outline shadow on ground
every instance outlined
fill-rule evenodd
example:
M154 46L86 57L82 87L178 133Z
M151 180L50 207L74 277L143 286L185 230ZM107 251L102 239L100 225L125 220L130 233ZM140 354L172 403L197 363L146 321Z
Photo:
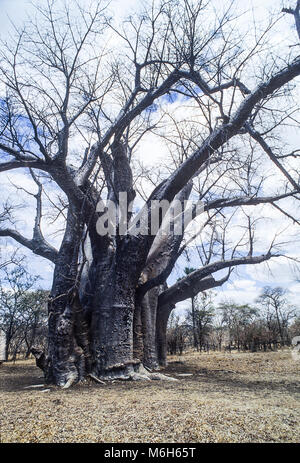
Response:
M103 386L95 383L89 380L82 384L75 385L71 390L77 391L88 388L102 388L118 390L122 391L128 389L151 388L154 384L160 388L169 389L181 388L185 386L195 388L196 383L201 383L201 389L216 390L223 389L228 390L263 391L267 393L277 392L282 393L300 394L300 388L299 381L296 381L293 375L290 380L285 374L284 379L278 374L267 379L265 372L254 374L256 375L247 374L228 369L216 368L202 368L193 364L188 361L170 361L168 365L162 372L167 375L176 378L180 382L153 381L149 382L118 381L110 382ZM32 360L25 362L23 361L14 363L10 362L1 365L0 370L0 391L5 392L17 392L21 390L25 392L24 388L31 385L43 384L43 378L41 370L35 366L35 362ZM57 388L49 386L53 390L57 390Z

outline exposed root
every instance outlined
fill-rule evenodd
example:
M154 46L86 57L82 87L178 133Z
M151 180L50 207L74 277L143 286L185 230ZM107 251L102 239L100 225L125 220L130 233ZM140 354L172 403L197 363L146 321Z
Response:
M62 389L67 389L71 387L76 381L77 380L77 376L75 375L71 375L67 381L62 387Z
M98 378L92 374L88 374L88 378L89 377L96 382L101 384L106 385L106 383Z
M44 384L40 384L36 385L31 385L24 387L24 389L28 389L41 388L45 386Z
M156 372L151 372L140 363L134 362L132 363L115 365L115 367L110 367L105 373L101 375L89 374L88 376L97 382L105 385L105 382L118 380L125 381L131 380L132 381L149 381L154 380L175 381L179 381L172 377Z
M152 380L156 380L173 381L178 381L178 379L172 377L159 373L151 373L150 375L150 379Z
M140 364L137 370L138 371L135 371L130 379L135 380L156 380L175 381L179 381L176 379L160 373L148 371L142 364Z
M135 373L132 373L129 379L133 381L149 381L152 379L147 375L137 373L133 372Z

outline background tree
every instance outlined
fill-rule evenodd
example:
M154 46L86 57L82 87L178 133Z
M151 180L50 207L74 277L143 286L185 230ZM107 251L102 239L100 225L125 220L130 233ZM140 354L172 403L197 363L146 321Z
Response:
M201 297L197 296L195 306L195 317L200 350L220 349L255 352L261 350L265 351L272 350L289 345L292 338L299 335L299 325L298 321L299 307L290 304L287 291L280 287L265 287L257 301L256 305L246 304L238 304L233 300L220 302L216 307L213 301L213 296L210 291L207 297L202 292ZM187 310L185 320L177 320L182 330L185 327L186 335L185 347L193 346L193 333L191 315L191 310Z
M195 325L196 344L197 350L200 350L200 352L208 346L209 346L209 336L212 329L212 324L214 316L213 296L212 292L204 292L199 295L195 297L193 310L187 311L187 322L190 324L194 322L193 328Z
M1 278L0 289L0 326L5 335L6 339L5 360L9 359L10 355L12 359L16 359L18 354L23 353L24 357L28 358L32 348L35 343L44 347L46 339L46 330L47 318L46 305L48 297L48 292L43 290L33 290L34 285L38 279L29 275L24 266L18 266L11 269L5 268L5 276Z
M220 303L219 308L222 311L224 323L225 323L228 329L228 346L229 350L234 347L239 350L243 347L245 348L249 339L249 328L251 324L255 319L257 315L257 309L252 307L247 304L243 305L239 305L231 301L229 302Z
M185 348L188 335L188 328L184 321L180 320L179 316L172 313L168 322L167 334L168 350L170 355L175 355L177 354L182 355Z
M267 286L263 290L257 301L259 305L264 308L269 329L273 325L273 339L277 339L278 337L282 346L286 345L290 345L291 340L289 334L288 327L291 320L295 318L296 314L296 309L288 302L287 297L288 291L280 287L271 288Z
M300 62L294 38L289 37L279 52L272 44L277 23L287 24L289 19L299 20L299 1L289 12L274 14L261 32L250 26L248 33L240 19L235 2L218 3L188 0L148 2L142 10L120 23L110 17L106 5L97 3L87 11L75 1L64 5L49 1L45 8L37 4L37 17L29 21L2 45L0 64L1 99L0 112L1 157L0 172L26 170L30 176L31 187L22 191L37 208L32 235L29 239L4 210L0 236L12 239L55 265L48 311L48 343L44 366L46 381L67 387L89 374L96 379L151 377L142 367L142 363L151 368L166 362L166 333L168 318L176 303L200 292L224 284L235 266L264 262L283 253L277 230L263 250L257 244L257 221L252 206L269 204L285 217L299 223L294 205L299 193L299 181L297 169L298 153L289 149L281 127L297 124L294 80L300 73ZM199 235L199 228L191 231L190 227L199 220L199 201L203 202L201 243L198 247L199 268L168 288L166 283L176 263ZM165 142L170 152L154 169L144 167L143 142L149 135ZM111 225L105 219L107 199L118 205L119 193L126 194L129 205L118 215L115 227L102 237L98 232L99 221ZM172 214L171 204L175 199L183 204L189 197L193 202L189 221L185 221L182 234L177 235L174 229L184 216L173 217L171 230L166 234L166 216ZM50 209L62 234L58 248L45 227L45 207ZM159 214L158 229L154 234L152 216L160 200L171 207ZM279 177L271 189L265 165L276 167ZM147 233L143 234L138 228L147 224ZM213 275L221 270L225 271L218 280ZM238 227L240 234L232 233Z

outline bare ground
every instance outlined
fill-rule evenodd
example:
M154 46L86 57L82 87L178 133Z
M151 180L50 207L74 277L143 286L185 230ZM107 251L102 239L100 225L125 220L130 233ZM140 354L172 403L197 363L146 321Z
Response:
M155 381L139 382L116 382L102 385L89 381L65 391L52 387L46 393L39 389L23 389L29 385L42 383L40 371L36 368L33 360L3 364L0 368L0 442L144 442L151 443L166 442L300 442L300 362L293 360L290 351L267 353L191 353L178 357L171 357L165 373L178 378L178 382Z

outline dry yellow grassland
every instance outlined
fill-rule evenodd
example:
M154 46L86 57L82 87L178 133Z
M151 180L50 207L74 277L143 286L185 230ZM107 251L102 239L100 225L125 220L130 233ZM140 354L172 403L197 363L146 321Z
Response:
M42 383L41 372L36 368L33 360L2 364L0 371L1 442L145 442L149 443L196 442L300 442L300 362L293 359L289 350L281 352L261 353L187 353L180 357L171 357L165 374L178 378L178 382L159 381L133 382L116 382L103 385L88 381L67 390L60 390L54 387L44 393L42 389L23 389L27 386Z

